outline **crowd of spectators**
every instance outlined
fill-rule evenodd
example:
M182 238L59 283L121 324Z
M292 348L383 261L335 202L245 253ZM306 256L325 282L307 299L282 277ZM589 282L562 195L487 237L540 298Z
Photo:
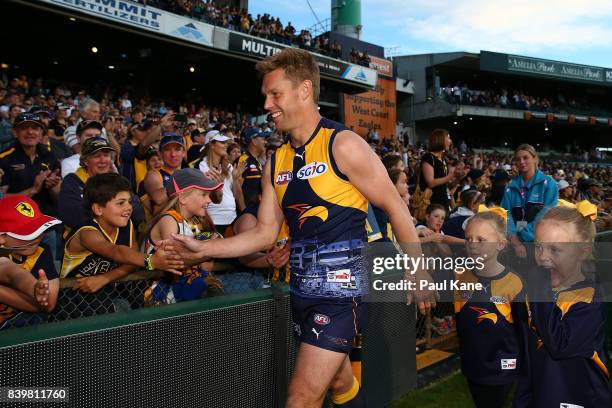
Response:
M315 36L307 29L297 30L289 20L285 26L278 17L274 17L267 13L254 17L244 9L233 8L228 5L220 6L211 1L193 0L139 0L139 2L208 23L217 26L262 38L283 44L294 46L337 59L342 59L342 46L338 41L330 39L327 34ZM365 66L369 66L370 61L367 52L361 52L353 49L349 57L349 62Z
M88 181L102 174L120 174L129 187L130 217L140 236L146 233L148 223L168 202L166 182L181 168L197 168L210 179L225 185L208 207L207 214L210 230L219 235L238 233L248 227L256 216L262 167L276 148L282 144L285 136L274 129L274 124L240 111L231 111L198 103L185 102L174 105L165 101L134 97L127 92L115 93L108 91L93 95L83 88L64 86L49 87L44 80L21 75L0 84L0 166L2 177L0 194L29 196L44 214L59 218L64 225L53 225L41 240L54 259L61 260L65 237L87 222L88 216L83 208L85 187ZM452 199L448 204L448 212L459 210L461 193L468 189L477 190L492 203L499 203L503 191L499 184L519 174L513 156L506 153L473 151L463 141L444 151L449 173L462 175L448 185ZM562 198L572 203L585 198L597 205L602 216L598 221L600 231L609 229L612 223L609 215L612 189L612 171L607 167L542 158L540 169L555 178ZM422 161L428 151L424 144L410 144L407 135L381 135L373 128L365 138L389 170L389 175L408 205L417 185ZM268 253L261 253L239 260L246 267L264 268L271 264ZM74 289L95 292L104 286L105 281L85 284L81 279ZM286 261L288 253L279 255L278 251L289 249L278 248L272 257ZM123 270L112 276L118 279L128 272ZM56 273L63 279L67 273L62 269ZM420 233L427 234L426 227L420 226ZM223 283L215 285L218 292Z
M521 89L512 89L509 87L504 87L481 89L475 89L471 88L465 83L458 83L453 86L450 84L440 89L440 96L449 103L491 107L515 109L551 113L561 113L559 112L582 114L591 114L595 113L594 108L591 104L579 101L577 98L559 93L552 95L533 95ZM598 111L602 109L609 111L602 107Z

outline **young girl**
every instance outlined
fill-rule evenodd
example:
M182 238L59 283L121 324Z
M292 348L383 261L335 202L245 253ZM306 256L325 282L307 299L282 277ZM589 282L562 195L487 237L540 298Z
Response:
M171 238L171 233L176 233L195 237L199 239L209 239L215 237L215 227L207 213L207 208L211 201L210 193L222 187L222 184L207 178L199 170L188 168L176 171L172 176L166 187L169 198L168 202L152 220L146 235L146 252L151 254L157 251L154 243ZM219 290L222 286L212 279L208 279L209 272L212 268L212 262L207 262L189 267L181 277L169 276L153 283L145 293L145 303L152 305L177 302L201 298L211 284Z
M604 334L604 310L605 306L600 288L583 268L583 263L590 255L595 235L594 221L598 209L586 200L577 204L574 208L562 206L549 210L535 226L535 255L537 266L529 275L529 284L526 303L527 315L522 327L526 337L528 364L526 375L520 380L515 399L515 407L612 407L612 397L609 384L609 372L602 361Z
M513 303L519 301L523 295L523 285L519 276L498 261L498 255L506 245L505 211L498 208L476 214L467 221L465 234L467 255L477 263L474 269L461 272L457 270L455 276L459 283L481 283L482 290L455 290L455 308L458 335L460 343L461 369L467 379L472 398L477 408L502 407L518 375L521 357L519 333L515 325L516 317L512 307Z

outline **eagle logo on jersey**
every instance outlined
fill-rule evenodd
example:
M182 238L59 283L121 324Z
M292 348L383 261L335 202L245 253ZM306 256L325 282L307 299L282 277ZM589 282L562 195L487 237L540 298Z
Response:
M25 202L21 202L17 204L16 209L19 213L27 217L33 218L35 214L33 208L29 203Z
M477 324L479 324L485 320L486 319L492 321L494 325L495 324L497 323L497 315L494 313L490 312L486 309L472 306L469 307L478 314L477 320Z
M327 221L329 213L327 209L323 206L313 206L306 204L297 204L290 206L287 207L294 210L300 212L298 217L300 230L305 221L310 217L318 217L323 222Z

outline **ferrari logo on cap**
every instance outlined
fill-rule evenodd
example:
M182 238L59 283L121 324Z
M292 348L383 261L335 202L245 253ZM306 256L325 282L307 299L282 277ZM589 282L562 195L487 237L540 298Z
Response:
M34 210L32 206L29 203L25 202L21 202L14 208L21 214L27 217L33 218L35 214L34 215Z

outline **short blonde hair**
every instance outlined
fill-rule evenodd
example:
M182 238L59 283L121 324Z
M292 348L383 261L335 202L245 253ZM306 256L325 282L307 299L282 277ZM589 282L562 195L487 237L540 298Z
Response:
M283 69L286 77L296 86L306 80L312 82L312 93L315 104L318 104L320 92L320 75L318 63L312 55L307 51L295 48L286 48L280 52L261 61L256 64L256 69L260 77L262 77L271 72L277 69Z
M467 231L468 226L474 222L482 222L487 223L495 229L500 238L500 242L506 242L506 223L504 219L499 215L494 212L490 211L483 211L485 212L480 212L469 218L466 223L465 228Z
M542 223L548 221L553 221L563 225L572 224L575 228L579 238L583 242L594 243L596 232L595 223L589 218L584 216L574 208L566 206L559 206L553 208L546 212L544 216L539 221L536 226L536 227Z

